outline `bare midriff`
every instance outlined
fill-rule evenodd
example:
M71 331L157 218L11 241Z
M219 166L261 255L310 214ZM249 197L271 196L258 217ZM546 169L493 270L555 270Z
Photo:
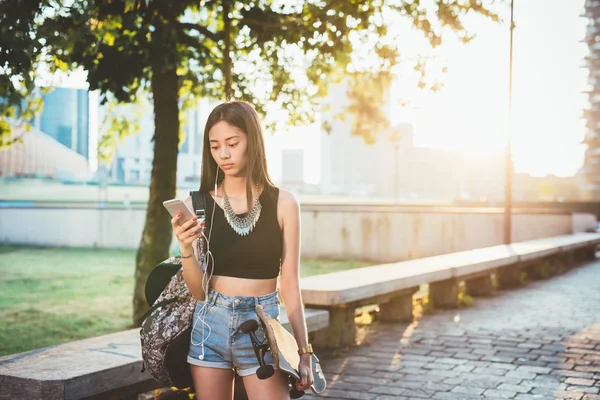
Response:
M228 296L263 296L275 292L277 287L277 278L269 279L249 279L224 276L213 276L210 281L210 287L214 290Z

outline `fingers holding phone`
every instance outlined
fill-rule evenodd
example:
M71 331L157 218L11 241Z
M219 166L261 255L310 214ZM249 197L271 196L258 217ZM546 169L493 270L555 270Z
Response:
M171 220L174 228L175 234L180 244L184 244L186 247L191 245L195 239L197 239L201 235L204 224L204 219L199 220L196 216L193 217L187 221L180 224L180 220L182 219L182 214L178 214Z
M172 216L171 223L175 234L180 244L180 247L190 247L193 241L199 237L202 231L204 224L204 210L198 210L200 218L194 215L187 205L181 199L174 199L163 202L163 204Z

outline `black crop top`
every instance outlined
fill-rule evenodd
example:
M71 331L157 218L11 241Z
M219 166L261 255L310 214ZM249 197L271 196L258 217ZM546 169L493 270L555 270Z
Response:
M272 279L278 276L280 269L282 253L282 232L277 217L277 204L279 189L269 189L265 187L259 198L262 207L260 216L253 230L246 236L239 235L231 228L225 218L223 209L213 201L211 195L206 193L205 234L209 238L211 217L215 206L212 232L210 238L210 250L212 254L214 263L213 275L253 279ZM208 267L213 268L213 262L209 262Z

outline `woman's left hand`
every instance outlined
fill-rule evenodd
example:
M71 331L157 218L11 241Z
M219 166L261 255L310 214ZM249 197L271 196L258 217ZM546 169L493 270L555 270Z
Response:
M314 380L312 369L312 358L310 353L306 353L300 356L300 362L298 368L301 379L295 383L298 390L304 391L309 390L310 386L313 384Z

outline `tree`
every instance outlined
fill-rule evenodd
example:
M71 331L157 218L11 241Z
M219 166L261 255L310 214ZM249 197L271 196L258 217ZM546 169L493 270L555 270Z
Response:
M141 242L136 257L134 304L134 321L136 325L147 308L143 295L144 283L151 269L168 256L172 232L168 215L160 203L175 196L176 172L180 125L179 113L183 105L202 97L217 99L237 98L251 102L263 116L267 126L274 129L283 124L301 124L313 122L319 99L326 93L329 82L349 74L353 77L355 106L350 110L356 119L355 132L373 142L375 128L387 124L376 108L381 102L380 90L389 81L398 56L393 34L388 29L394 18L407 18L435 45L441 44L441 28L447 26L469 40L460 19L469 11L497 19L479 0L436 0L431 8L421 6L420 1L348 0L301 1L292 2L261 0L179 0L175 2L154 0L90 0L73 2L69 7L56 2L31 1L32 24L15 24L21 36L27 30L27 42L37 43L33 48L24 48L23 53L33 59L40 52L48 55L51 65L65 71L79 66L87 71L90 89L100 91L104 103L112 97L120 102L132 102L145 91L153 98L155 121L154 156L147 213ZM18 71L23 77L33 73L36 66L34 62ZM9 64L2 60L0 66L5 73ZM21 6L25 0L12 0Z
M40 110L41 104L39 98L34 96L35 81L35 68L41 57L43 45L36 40L38 27L34 20L50 2L47 1L18 1L14 2L0 2L0 151L19 141L20 137L12 138L9 120L15 120L19 123L24 123L35 115Z

